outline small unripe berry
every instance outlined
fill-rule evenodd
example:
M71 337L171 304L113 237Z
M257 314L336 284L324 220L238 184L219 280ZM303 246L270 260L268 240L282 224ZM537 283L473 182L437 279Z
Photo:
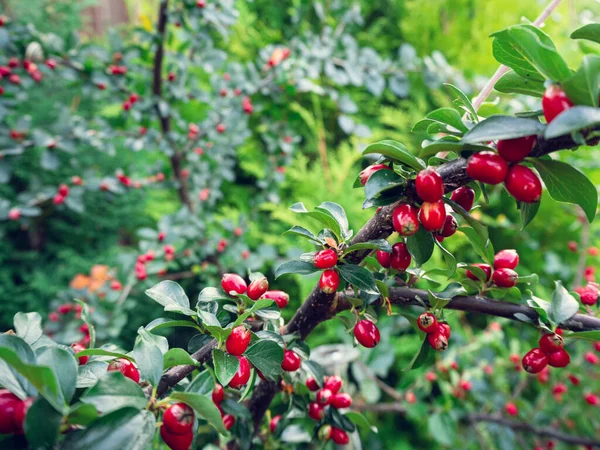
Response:
M363 186L365 185L372 174L380 170L392 170L390 167L384 164L374 164L376 165L371 165L364 169L364 170L360 172L359 177L360 181Z
M240 364L238 369L236 373L230 382L228 387L234 388L238 388L246 384L250 377L250 366L248 360L243 356L236 356L238 359Z
M495 285L501 288L509 288L513 287L517 284L518 280L518 274L514 270L506 268L500 268L502 269L495 270L492 276L492 280Z
M505 409L508 415L509 414L510 416L514 416L518 415L518 409L516 405L514 403L510 402L505 405Z
M400 204L392 213L392 220L393 226L396 232L403 236L409 236L414 234L418 231L419 223L418 210L411 205L405 204Z
M281 366L282 369L287 372L294 372L300 368L301 364L301 360L297 353L289 350L284 350L284 357Z
M368 320L365 319L358 321L354 328L354 334L358 342L363 346L367 348L373 348L379 343L380 339L380 333L376 325L372 322Z
M418 316L417 320L417 324L420 330L424 331L426 333L430 333L437 330L437 318L433 314L429 312L425 312Z
M502 182L505 180L508 170L508 165L504 159L495 153L488 151L482 151L484 152L475 153L469 158L466 171L469 176L475 180L488 184L496 185Z
M250 299L254 300L258 300L268 289L269 285L268 281L266 277L261 278L256 280L250 283L247 290L247 294Z
M548 362L548 358L546 354L542 350L538 348L534 348L525 354L522 360L522 365L525 370L529 373L534 374L541 372L547 366Z
M343 380L338 376L337 375L333 375L333 376L328 377L324 383L324 388L329 389L333 394L337 394L341 388L343 384Z
M212 392L212 399L215 404L220 404L224 399L224 391L223 386L219 384L215 384L215 385Z
M320 388L319 387L316 381L313 377L309 377L306 381L306 385L310 391L316 391Z
M78 343L75 343L71 345L71 347L76 355L81 352L85 350L86 350L84 346ZM78 357L78 361L79 365L84 365L88 362L89 358L89 356L80 356L82 357Z
M425 202L437 202L443 197L444 191L444 185L442 177L436 171L434 167L428 167L418 173L415 182L416 191L418 196Z
M226 341L226 349L229 354L238 356L243 354L247 349L251 339L251 334L249 330L245 328L245 326L241 325L234 328L231 333L228 337Z
M338 261L338 257L336 251L332 249L326 249L320 251L315 254L313 261L316 268L323 269L329 269L335 266Z
M345 431L335 427L332 427L331 438L333 442L339 445L345 445L349 443L349 439L348 435Z
M332 427L329 425L323 425L318 431L318 437L320 441L327 441L331 439L332 433Z
M446 336L442 333L438 331L433 332L428 334L427 339L429 343L433 349L439 351L443 351L447 349L448 345L448 341Z
M485 281L489 281L490 277L491 277L492 271L491 267L487 264L481 264L472 264L472 266L477 267L482 270L483 270L486 276L486 277ZM466 272L466 276L470 279L474 280L475 281L480 281L477 277L471 270L467 270Z
M280 421L282 417L281 415L277 415L272 418L269 424L269 426L271 433L275 433L275 431L277 427L278 422Z
M236 294L244 294L247 289L247 285L245 281L240 275L228 273L223 275L221 282L222 287L226 293L231 295Z
M167 428L169 432L180 435L191 432L195 419L194 411L186 403L177 403L168 407L163 416L163 426Z
M497 269L506 268L511 269L515 269L519 262L519 256L515 249L506 249L500 251L495 255L494 260L494 268Z
M283 291L277 290L272 290L270 291L266 291L261 298L269 299L274 301L280 309L285 308L289 302L289 295Z
M418 217L420 222L427 231L434 232L438 232L443 228L446 218L446 211L444 202L441 200L432 203L428 202L424 202L419 210Z
M528 156L536 141L536 135L498 141L497 150L501 157L508 162L520 162Z
M412 258L405 243L403 242L397 242L392 247L392 252L390 260L390 267L395 270L400 271L405 271L410 265Z
M346 393L337 393L339 394L334 394L331 399L331 406L337 409L350 407L352 403L352 399L350 395Z
M544 353L549 354L561 350L564 346L564 342L562 337L557 334L553 333L554 334L546 334L541 337L539 341L539 347Z
M118 371L122 373L126 377L130 379L136 383L139 383L140 377L139 371L132 362L124 358L120 358L112 361L108 366L107 371Z
M455 234L456 231L458 227L458 223L454 217L450 214L446 215L446 216L444 224L440 233L441 237L449 237Z
M329 389L323 388L317 393L316 400L318 404L322 406L329 405L331 401L331 396L332 398L333 394Z
M505 182L505 186L510 195L512 195L516 200L527 203L534 203L540 200L542 193L542 185L537 175L532 170L525 166L516 164L510 167Z
M380 265L384 268L388 268L390 267L391 259L391 253L386 252L381 250L377 250L376 255L378 261Z
M333 269L329 269L324 271L321 276L319 282L319 286L322 291L327 294L332 294L336 292L339 286L340 282L340 277L337 271Z
M550 123L557 116L564 111L572 107L574 105L567 96L562 88L555 84L551 84L545 91L542 98L542 110L547 123Z
M313 402L309 404L308 409L308 416L312 419L316 421L321 421L324 416L324 409L319 403Z

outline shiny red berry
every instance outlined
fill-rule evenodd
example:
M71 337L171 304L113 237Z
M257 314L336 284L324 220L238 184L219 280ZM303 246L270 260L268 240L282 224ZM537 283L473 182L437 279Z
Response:
M439 174L433 167L428 167L418 173L415 180L415 185L417 194L424 202L435 202L441 199L444 193L444 185L442 177Z
M139 383L140 377L139 371L132 362L127 359L123 358L118 359L114 360L108 365L107 371L118 371L122 373L126 377L130 379L136 383Z
M332 438L333 442L339 445L345 445L349 443L349 439L348 435L345 431L335 427L332 427L331 436L331 440Z
M585 401L590 405L592 406L596 406L600 405L600 397L592 393L586 393L584 396Z
M492 273L492 270L490 265L486 264L478 263L480 264L473 264L471 265L480 269L484 272L486 277L485 281L489 281L490 278ZM481 281L471 270L467 270L466 272L466 276L470 279L476 281Z
M548 124L557 116L567 109L571 108L573 104L560 86L553 84L546 89L542 98L542 109L545 118Z
M427 335L427 339L429 343L433 349L439 351L443 351L447 349L448 345L448 338L438 330L433 332L432 332Z
M164 442L168 445L170 449L175 450L188 450L192 443L194 436L191 430L183 434L179 434L173 433L164 425L160 427L160 435Z
M227 414L222 417L224 428L225 426L226 430L230 430L235 424L236 420L234 416Z
M280 421L282 417L281 415L277 415L272 418L269 424L269 426L271 433L275 433L275 431L277 427L278 422Z
M341 388L343 384L343 381L340 376L334 375L329 377L328 377L324 383L324 388L329 389L333 394L337 394Z
M22 402L17 396L16 396L6 389L0 389L0 434L11 434L17 432L17 427L14 418L16 406Z
M224 399L224 391L223 386L219 384L215 384L215 385L212 392L212 399L215 404L220 404Z
M323 405L322 407L319 403L313 402L309 404L308 409L308 416L312 419L316 421L321 421L324 416L325 411L324 410Z
M505 409L508 415L509 414L510 416L514 416L518 415L518 409L516 405L514 403L510 402L505 405Z
M532 170L525 166L516 164L510 167L505 182L505 186L510 195L512 195L516 200L527 203L534 203L540 200L542 193L542 185L540 179Z
M550 366L559 368L566 367L570 362L570 356L567 351L563 349L559 349L559 350L549 354L548 357L548 363Z
M388 268L390 267L391 259L391 253L386 252L381 250L377 250L376 255L378 261L380 265L384 268Z
M432 203L424 202L419 210L418 217L420 222L427 231L434 232L440 231L444 226L446 218L446 211L444 202L441 200Z
M81 352L87 349L82 345L78 343L75 343L71 345L71 347L76 355ZM80 356L82 357L78 357L78 361L79 365L84 365L88 362L89 358L89 356Z
M497 150L501 157L508 162L520 162L528 156L536 141L536 135L498 141Z
M438 322L437 325L437 332L443 334L448 340L451 336L451 329L448 323L446 322Z
M418 212L417 208L407 204L402 204L396 207L392 213L392 223L396 232L403 236L409 236L414 234L418 231L419 225Z
M437 318L433 314L429 312L425 312L418 316L417 321L418 328L426 333L430 333L437 330Z
M538 348L534 348L525 354L522 360L522 365L525 371L529 373L534 374L541 372L548 364L548 358L546 354L542 350Z
M246 384L250 377L250 366L248 360L243 356L237 356L240 364L238 369L234 376L230 382L228 387L234 388L238 388Z
M540 338L539 343L539 347L544 353L548 354L553 353L560 350L564 347L564 341L562 337L557 334L553 333L551 334L545 334Z
M319 386L315 379L312 377L308 377L306 381L306 385L310 391L317 391L319 388Z
M496 185L502 182L505 180L508 170L508 164L503 158L493 152L483 151L484 152L475 153L469 158L466 171L469 176L475 180L488 184Z
M395 270L400 271L404 271L410 266L412 258L405 243L403 242L397 242L392 247L392 252L390 260L390 267Z
M221 281L221 285L225 292L229 294L244 294L247 289L247 285L244 279L240 276L236 274L228 273L229 274L224 274Z
M316 398L317 403L322 406L329 405L331 401L331 396L332 398L333 394L329 389L324 388L319 391L318 392Z
M331 249L327 249L319 251L315 254L313 261L316 268L323 269L329 269L333 267L337 264L338 260L337 254L335 250Z
M167 428L170 433L182 435L191 431L195 420L194 410L185 403L177 403L168 407L164 413L163 418L163 426Z
M319 286L322 292L326 294L332 294L336 292L339 286L340 282L340 277L337 271L333 269L329 269L324 271L321 276L319 282Z
M392 170L390 167L384 164L374 164L376 165L371 165L366 168L360 172L359 177L360 181L363 186L367 183L368 179L376 172L380 170Z
M475 191L467 186L461 186L451 193L451 200L459 205L468 212L472 209L474 203L475 195Z
M445 219L445 221L441 231L440 230L440 235L443 237L449 237L455 234L456 231L458 227L458 223L454 217L450 214L448 214Z
M331 406L337 409L350 407L352 403L352 399L350 395L346 393L336 393L338 394L334 394L331 398L331 403L330 401Z
M293 372L299 369L301 365L301 360L297 353L290 350L285 350L283 360L281 366L282 369L287 372Z
M15 433L19 435L24 434L24 428L26 416L29 409L34 402L34 398L31 397L19 402L15 405L14 415L13 418L15 425Z
M519 262L519 256L515 249L505 249L500 251L495 255L494 260L494 268L497 269L506 268L511 269L515 269Z
M247 290L247 295L250 299L254 300L258 300L268 289L269 285L268 281L266 277L261 278L256 280L250 283Z
M243 354L247 349L251 339L251 333L245 326L241 325L234 328L228 337L226 341L226 349L229 354L238 356Z
M376 325L372 322L368 320L363 319L356 324L354 328L354 334L358 342L363 346L367 348L373 348L379 343L380 339L380 333Z
M272 290L270 291L266 291L261 298L273 300L277 305L281 309L285 308L289 302L289 295L283 291L277 290Z
M518 280L518 274L514 270L506 268L501 268L493 272L492 279L493 283L497 286L501 288L509 288L513 287L517 284Z

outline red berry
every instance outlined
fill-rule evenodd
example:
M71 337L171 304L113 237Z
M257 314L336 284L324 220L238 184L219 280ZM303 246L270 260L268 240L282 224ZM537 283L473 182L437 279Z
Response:
M50 321L54 322L58 322L60 320L59 317L58 313L54 312L51 312L48 317Z
M269 299L274 301L280 309L285 308L289 302L289 295L283 291L277 290L272 290L266 292L261 298Z
M467 174L473 179L484 183L493 185L501 183L505 180L508 170L508 165L504 159L495 153L488 151L476 153L469 158L467 166Z
M204 8L206 5L206 1L204 0L197 0L196 2L196 6L199 8Z
M193 432L191 430L184 434L176 434L171 432L165 425L160 427L160 435L164 442L168 445L170 449L175 450L188 450L192 443L194 436Z
M229 354L238 356L243 354L246 350L250 342L251 338L251 333L245 326L241 325L234 328L231 333L228 337L226 341L226 349Z
M236 421L235 417L231 415L227 414L228 415L224 415L222 419L223 421L224 427L225 425L226 430L230 430L234 425Z
M416 191L418 196L425 202L437 202L443 197L444 191L444 185L442 177L436 172L435 168L431 167L428 167L418 173L415 182Z
M539 347L544 353L549 354L561 350L564 346L564 342L562 337L557 334L545 334L540 338L539 343Z
M547 366L548 362L548 358L546 354L542 350L538 348L534 348L525 354L522 360L522 365L525 370L529 373L534 374L541 372Z
M254 300L258 300L268 289L269 285L268 281L266 277L263 277L250 283L247 290L247 294L250 299Z
M396 232L403 236L409 236L415 234L418 230L419 226L418 209L408 204L402 204L395 208L392 214L392 220L393 226Z
M511 269L515 269L519 262L519 256L515 249L506 249L500 251L495 255L494 260L494 268L497 269L506 268Z
M17 427L14 418L16 408L22 401L16 396L6 389L0 389L0 434L9 434L17 432Z
M337 394L341 388L343 384L343 380L338 376L335 375L333 376L328 377L324 383L324 388L329 389L333 394Z
M368 320L365 319L358 321L354 328L354 334L358 342L363 346L367 348L373 348L379 343L380 339L380 333L376 325L372 322Z
M316 391L320 388L319 387L316 381L313 377L309 377L306 381L306 385L309 389L311 391Z
M346 393L340 393L332 395L330 405L337 409L350 407L352 403L352 399L350 395Z
M58 193L63 196L66 197L67 197L69 193L69 189L68 185L64 184L60 184L58 189Z
M437 375L433 372L427 372L426 375L426 380L430 382L433 382L437 380Z
M599 360L598 356L591 352L586 352L584 355L584 359L589 363L593 365L594 365L598 364L600 359Z
M444 224L440 233L441 237L449 237L453 235L456 231L458 227L458 224L455 218L450 214L446 215L446 216Z
M65 197L59 194L56 194L53 198L53 204L56 205L60 205L65 202Z
M584 398L587 403L592 406L596 406L600 405L600 397L597 396L592 393L589 393L585 394Z
M192 431L192 429L195 419L194 411L186 403L177 403L168 407L164 413L163 418L163 427L166 427L170 433L181 435Z
M235 274L227 273L229 274L224 274L221 281L221 285L225 292L231 295L238 294L244 294L247 289L247 285L245 281L241 276Z
M427 335L427 339L432 348L438 351L443 351L447 349L448 345L448 338L438 330Z
M545 118L548 124L557 116L564 111L572 107L573 103L569 99L561 87L555 84L551 84L546 90L542 98L542 109Z
M331 438L333 442L339 445L345 445L349 443L349 438L346 432L345 431L338 428L332 427L331 434Z
M118 359L114 360L108 365L107 371L118 371L122 373L126 377L130 379L136 383L139 383L140 378L140 374L138 370L132 362L127 359L123 358Z
M339 286L340 282L340 277L337 271L333 269L329 269L324 271L321 276L319 282L319 286L321 290L326 294L332 294L336 292Z
M219 133L224 133L226 129L226 126L223 124L221 123L216 126L216 131Z
M281 415L276 415L278 416L273 417L270 422L269 425L271 433L275 433L275 431L277 427L278 422L280 421L282 417Z
M71 345L71 347L76 355L81 352L87 349L82 345L78 343L75 343ZM78 361L79 365L84 365L88 362L89 358L89 356L80 356L82 357L78 357Z
M240 363L238 370L229 384L229 387L234 388L238 388L246 384L250 377L250 366L248 360L243 356L237 356Z
M420 222L427 231L434 232L440 231L444 226L446 218L446 211L444 202L441 200L432 203L424 202L419 210L418 217Z
M374 164L376 165L371 165L366 168L362 171L360 172L359 177L360 181L363 186L367 183L368 179L376 172L380 170L392 170L390 167L384 164Z
M63 314L68 314L72 309L73 305L71 304L61 304L63 305L59 305L57 309L58 313Z
M314 264L316 268L323 269L329 269L333 267L337 264L338 260L337 254L335 250L331 249L327 249L317 252L314 256Z
M392 247L392 252L390 260L390 267L398 271L405 271L410 265L412 258L405 243L403 242L397 242Z
M438 329L437 324L437 318L433 314L429 312L425 312L418 316L417 320L417 324L420 330L425 331L423 332L429 333L433 332Z
M574 290L580 295L580 299L583 304L592 306L596 304L598 300L599 294L599 285L594 282L588 282L585 287L579 287Z
M380 265L384 268L388 268L390 267L391 259L391 253L386 252L381 250L377 250L376 255L378 261Z
M540 200L542 193L542 185L537 175L532 170L525 166L521 165L512 165L509 170L505 182L505 186L507 190L516 200L527 203L534 203Z
M514 270L506 268L501 268L493 272L492 280L494 284L498 287L503 288L509 288L513 287L517 284L518 280L518 274Z
M448 323L446 322L438 322L437 327L437 332L441 333L443 335L448 339L451 337L451 329Z
M329 389L323 388L317 393L316 400L318 404L322 406L329 405L331 401L331 396L332 398L333 394Z
M505 405L505 409L507 413L511 416L515 416L518 415L518 409L516 405L514 403L510 402Z
M290 350L284 350L284 357L281 366L284 371L289 372L293 372L299 369L301 364L301 360L299 356L294 352Z
M219 384L215 384L215 385L212 392L212 399L214 403L218 405L219 404L224 400L224 391L223 386Z
M580 384L580 380L577 376L573 374L569 374L568 377L571 383L575 386L579 385Z
M11 220L16 221L14 220L19 220L21 213L19 209L17 208L11 208L8 213L8 219Z
M489 281L492 274L492 269L490 268L492 267L487 264L472 264L472 266L476 267L484 271L486 277L485 281ZM474 273L469 270L466 271L466 276L470 279L474 280L475 281L480 281Z
M324 416L325 411L324 410L323 405L322 407L319 403L313 402L309 404L308 409L308 416L312 419L316 421L321 421Z
M24 425L27 413L34 401L34 398L28 398L24 400L18 402L15 406L13 419L15 424L15 434L21 435L24 434Z
M552 390L553 394L558 395L566 393L568 389L566 385L563 383L557 383L553 388Z
M536 136L532 135L513 139L502 140L498 141L497 150L501 157L508 162L520 162L528 156L536 141Z

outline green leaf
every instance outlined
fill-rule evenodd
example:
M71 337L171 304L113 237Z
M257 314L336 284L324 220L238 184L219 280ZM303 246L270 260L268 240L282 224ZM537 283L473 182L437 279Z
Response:
M519 202L519 207L521 214L521 220L522 224L521 229L522 230L531 222L536 215L540 206L540 202L532 203Z
M78 357L85 356L106 356L114 358L112 359L119 358L124 358L129 360L133 362L134 358L130 356L123 353L116 352L107 350L100 348L95 348L93 349L87 349L82 351L78 353Z
M374 240L358 243L350 246L344 251L343 256L355 251L367 249L376 250L381 250L391 254L392 248L388 241L384 239L377 239Z
M138 335L135 342L133 353L136 362L140 371L141 377L149 382L153 386L157 386L162 375L163 363L163 355L159 347L152 338L149 333L143 326L138 329Z
M566 338L583 339L593 341L600 341L600 330L593 330L595 331L573 332L565 332L562 336Z
M506 39L494 39L492 46L492 52L497 61L509 67L513 70L520 76L529 80L534 80L543 82L544 78L532 64L528 62L526 58Z
M153 414L149 411L126 407L101 416L82 432L70 434L61 447L62 450L104 450L108 449L131 450L145 450L152 447L152 441L155 434L156 420Z
M500 115L493 115L477 124L467 133L463 136L462 143L476 143L497 140L511 139L526 136L535 135L539 135L543 133L546 127L537 120L531 119Z
M198 297L198 303L208 303L214 301L223 299L230 300L230 298L220 289L213 287L209 287L202 289Z
M224 329L215 314L199 309L198 310L198 317L201 321L203 326L213 337L219 341L223 341L228 337L231 332L231 328Z
M347 217L343 207L338 204L331 202L322 202L319 206L315 207L316 210L323 212L331 216L338 224L340 228L343 237L347 236L349 231L349 225Z
M240 325L249 317L256 312L260 310L268 308L274 305L274 301L267 299L260 299L254 302L253 302L251 307L242 314L238 316L238 317L232 326L234 328Z
M337 269L341 277L348 283L352 285L356 288L366 293L376 294L380 293L378 292L373 274L367 269L363 267L351 264L346 264L337 266Z
M194 409L194 410L199 417L205 420L211 425L220 433L223 435L227 435L228 433L223 424L220 412L215 405L212 399L200 394L187 392L175 392L170 396L175 400L179 400L185 403Z
M294 203L290 208L290 210L296 213L303 214L313 218L330 230L336 235L338 239L341 239L342 235L340 224L338 222L330 213L326 213L322 211L308 211L302 202Z
M44 347L37 355L37 364L50 367L54 372L56 378L60 386L65 401L69 404L75 393L77 378L78 364L72 352L60 347Z
M71 407L67 419L66 423L70 425L81 425L86 427L90 425L92 422L98 418L98 412L94 406L90 404L81 403L77 403Z
M446 447L452 446L457 441L457 423L449 413L443 412L438 412L429 416L428 423L429 435L433 437L438 443Z
M550 139L588 128L595 127L600 124L600 109L584 106L575 106L565 111L555 118L547 127L544 135L546 139Z
M188 327L198 329L198 325L194 322L189 320L173 320L166 318L157 318L144 327L150 332L165 328L184 327Z
M483 242L487 242L489 238L489 234L486 226L483 225L461 206L449 198L443 197L444 202L450 205L454 211L460 215L473 229L481 239Z
M507 44L512 47L513 54L518 54L519 58L524 59L529 65L534 67L544 78L558 82L562 82L571 76L571 71L567 64L557 51L555 46L550 37L538 28L528 24L521 24L512 26L498 32L492 34L494 39L505 45ZM502 61L499 59L500 62L510 67L523 76L529 76L531 79L531 74L525 75L520 72L526 69L529 70L528 66L518 62L514 64L514 58L508 61ZM493 55L497 57L496 52Z
M246 350L245 355L252 364L268 379L275 379L278 375L282 373L281 365L283 361L283 349L275 342L271 340L260 340L253 344Z
M555 282L556 287L553 293L552 298L550 312L550 317L556 324L560 324L570 318L579 311L579 303L562 285L560 281Z
M186 351L180 348L171 348L164 356L164 365L163 370L165 370L175 366L184 365L196 365L197 363Z
M308 360L304 360L301 365L311 374L318 386L323 387L323 379L325 375L324 369L321 365L314 361Z
M371 432L378 433L377 427L371 425L367 419L361 414L357 412L351 411L343 415L350 420L364 432L366 433Z
M596 55L585 55L581 65L575 74L564 82L562 86L569 99L576 105L585 105L597 108L599 99L600 87L600 56Z
M439 140L422 148L419 157L426 158L441 152L455 152L457 155L461 152L468 152L491 151L493 148L483 145L479 145L467 144L462 141L441 141Z
M290 234L295 234L301 236L310 240L314 243L319 244L319 245L323 243L319 238L312 233L312 232L305 228L300 226L293 226L293 227L283 233L283 235Z
M293 260L282 263L276 270L275 275L276 279L285 274L297 274L304 275L311 274L321 269L316 268L312 262L305 261L299 260Z
M194 311L190 309L190 302L182 287L175 282L170 280L165 280L145 291L148 296L163 306L165 311L174 312L178 312L192 316L197 315Z
M40 315L36 312L24 313L18 312L14 317L14 325L17 336L23 339L27 344L31 345L37 341L43 334L41 323L42 320Z
M372 154L380 154L390 159L419 171L425 168L424 162L414 156L412 152L401 143L391 140L384 140L370 145L363 151L363 155Z
M209 370L205 370L199 374L186 386L185 391L202 395L206 395L212 392L215 385L213 378Z
M62 418L62 414L56 410L44 397L38 397L33 403L27 412L24 425L25 433L29 448L53 448L59 436Z
M501 77L496 83L494 87L497 91L504 93L510 93L521 94L540 98L543 96L545 89L543 81L535 79L527 78L521 76L511 69Z
M352 421L348 418L340 413L337 409L333 408L329 408L326 412L325 420L333 426L339 429L345 430L345 431L350 433L355 431L356 427Z
M458 98L452 102L456 105L461 106L471 115L473 122L477 122L479 121L477 112L475 110L470 100L464 92L457 87L453 85L448 83L444 83L443 85L449 88L453 94Z
M415 234L406 239L407 248L418 266L420 266L427 262L432 256L435 244L433 235L426 230L421 226Z
M461 115L456 109L450 108L439 108L427 114L426 118L442 124L451 126L456 130L460 132L465 132L469 129L463 124Z
M475 251L485 262L489 264L493 264L494 250L490 240L483 240L480 234L477 233L473 228L467 227L459 227L458 231L462 232L469 240L472 246Z
M85 388L90 387L96 384L99 379L107 372L108 363L103 361L95 360L97 361L90 361L86 364L78 367L78 374L76 386L78 388Z
M427 340L427 336L425 335L422 342L420 349L414 357L408 366L401 371L409 371L423 366L431 363L434 359L434 351L430 345Z
M146 407L147 400L142 389L137 383L126 377L119 371L111 371L104 374L98 381L96 385L84 392L80 399L81 402L95 406L98 411L104 414L127 407L135 408L140 410Z
M452 282L442 291L435 293L430 290L428 292L429 300L431 304L433 309L441 309L445 307L454 297L459 296L466 295L466 291L460 283L456 282Z
M596 23L590 23L576 30L569 36L573 39L583 39L591 41L596 43L600 43L600 24Z
M447 268L445 271L447 278L452 277L456 271L457 263L455 257L436 240L434 238L434 243L442 252L445 263Z
M221 385L227 386L238 370L240 365L238 358L236 356L230 355L218 349L214 349L212 353L215 372L215 374Z
M366 199L371 199L387 191L405 186L405 180L393 171L391 170L378 170L370 176L365 185L364 191Z
M595 216L598 203L598 195L595 186L584 174L574 167L566 163L548 159L540 159L536 158L533 161L535 167L538 171L551 197L556 201L570 203L578 204L585 212L589 222L593 221Z

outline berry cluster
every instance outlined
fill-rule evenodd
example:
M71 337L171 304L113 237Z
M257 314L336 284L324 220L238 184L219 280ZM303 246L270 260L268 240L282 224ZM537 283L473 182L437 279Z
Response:
M29 408L33 402L33 398L28 398L23 401L6 389L0 389L0 434L13 434L22 435L24 432L24 424L26 415Z
M515 269L519 262L519 256L515 249L506 249L498 252L494 258L494 268L487 264L473 264L473 266L482 270L485 276L485 280L481 280L472 270L466 270L466 276L470 279L476 281L482 281L486 284L491 280L496 287L503 288L510 288L515 286L518 282L518 275Z
M451 329L448 323L438 321L435 315L430 312L424 312L417 319L417 327L427 334L427 339L432 348L438 351L443 351L447 349L448 345L448 340L451 335Z
M221 406L221 404L225 397L225 392L223 386L219 384L215 384L212 393L212 398L213 402L220 411L224 426L229 431L234 425L236 420L234 416L229 414L225 414Z
M307 378L306 385L311 392L316 392L315 401L308 404L308 416L315 421L320 422L325 418L327 408L329 407L337 409L348 408L352 405L352 399L349 394L340 392L344 381L338 376L326 376L323 380L323 386L321 389L316 380L311 377ZM318 432L319 439L326 441L331 439L335 444L342 445L348 444L349 438L346 431L323 423Z
M285 308L289 302L289 295L283 291L277 290L268 290L269 285L268 281L265 277L252 281L249 286L242 277L236 274L224 274L222 278L221 285L224 291L228 294L233 296L246 294L251 300L255 301L259 299L269 299L274 301L280 309Z
M321 275L319 282L319 286L322 291L327 294L332 294L336 292L340 283L340 278L339 273L334 269L338 262L338 257L337 253L334 249L328 248L329 249L321 250L314 255L313 262L316 268L324 270Z
M195 420L194 410L185 403L176 403L168 407L163 414L163 422L160 428L160 435L164 442L173 450L188 450L190 447L194 438L193 427Z
M564 348L564 342L562 337L556 333L544 334L539 341L539 347L531 350L525 354L522 360L522 366L528 373L535 374L540 372L545 369L548 365L559 368L566 367L570 362L570 355Z

